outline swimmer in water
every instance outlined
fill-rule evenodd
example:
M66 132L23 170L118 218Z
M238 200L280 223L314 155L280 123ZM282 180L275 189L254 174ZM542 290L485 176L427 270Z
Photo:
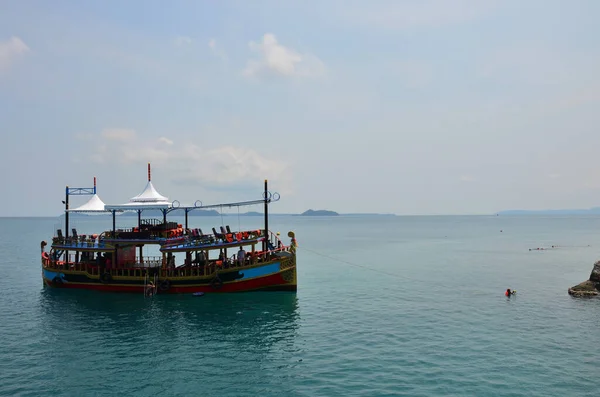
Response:
M505 296L509 297L515 293L509 289L507 289L505 293Z

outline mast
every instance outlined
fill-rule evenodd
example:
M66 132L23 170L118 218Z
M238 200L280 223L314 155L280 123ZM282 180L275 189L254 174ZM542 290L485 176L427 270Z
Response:
M66 189L65 194L66 192L65 202L65 244L67 243L69 235L69 211L68 213L69 207L69 188L70 187L66 186ZM68 269L68 263L69 255L68 250L65 250L65 269Z
M263 251L267 251L268 247L268 240L269 238L268 231L268 187L267 180L265 178L264 185L264 219L265 227L264 234Z
M69 207L69 188L70 187L66 186L66 190L65 192L66 196L64 204L65 204L65 238L69 238L69 211L68 213Z

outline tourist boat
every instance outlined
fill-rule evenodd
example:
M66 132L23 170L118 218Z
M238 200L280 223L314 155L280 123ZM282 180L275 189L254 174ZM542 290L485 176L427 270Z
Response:
M204 206L197 200L193 206L185 207L159 194L152 184L150 167L148 163L148 182L142 193L122 205L107 205L98 197L95 177L93 188L66 188L65 211L65 233L58 229L47 252L47 242L41 241L42 278L45 285L51 287L139 293L149 296L157 294L193 294L256 291L297 291L296 260L296 242L294 233L289 231L290 244L285 246L279 236L268 229L268 205L279 199L279 194L269 192L266 179L262 199ZM264 225L252 230L231 230L228 224L212 227L212 233L206 234L199 228L189 228L188 215L190 211L248 206L264 204ZM80 235L74 227L69 235L69 214L80 212L112 214L112 228L96 234ZM127 228L116 228L116 215L126 211L137 211L137 224ZM69 209L69 197L73 195L92 195L88 202L76 209ZM185 224L169 221L167 215L176 210L185 214ZM162 219L142 218L143 213L150 210L160 211ZM147 254L152 250L156 251L155 257ZM135 222L135 217L119 217L130 218Z

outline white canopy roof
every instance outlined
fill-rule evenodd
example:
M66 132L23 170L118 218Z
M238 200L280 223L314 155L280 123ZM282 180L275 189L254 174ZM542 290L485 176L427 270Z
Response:
M69 212L105 212L105 203L101 200L97 194L94 194L86 203L74 209L69 210Z
M155 203L164 202L168 204L168 198L161 195L157 192L153 185L151 181L149 180L143 192L136 196L130 199L130 203L145 203L150 202Z
M127 210L150 209L167 209L172 207L172 203L164 196L157 192L150 179L148 182L142 193L130 199L128 203L117 205L109 205L105 206L105 210Z

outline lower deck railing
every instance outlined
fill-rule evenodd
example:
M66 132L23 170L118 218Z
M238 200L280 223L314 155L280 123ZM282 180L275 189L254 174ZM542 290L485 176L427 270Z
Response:
M295 262L292 257L284 258L277 257L274 251L257 257L247 258L242 264L236 261L231 259L224 261L217 261L213 260L207 261L204 265L200 264L183 265L175 267L162 267L162 262L156 262L156 266L148 266L149 262L144 261L143 265L139 264L132 264L125 267L113 267L99 266L95 264L83 262L69 262L67 267L64 262L58 261L44 260L43 264L45 269L59 271L67 271L83 273L93 278L98 278L105 273L109 273L112 277L121 277L144 278L148 275L153 275L158 274L159 278L182 277L212 277L221 272L228 271L243 270L258 264L271 262L278 258L282 264L282 269L291 267Z

